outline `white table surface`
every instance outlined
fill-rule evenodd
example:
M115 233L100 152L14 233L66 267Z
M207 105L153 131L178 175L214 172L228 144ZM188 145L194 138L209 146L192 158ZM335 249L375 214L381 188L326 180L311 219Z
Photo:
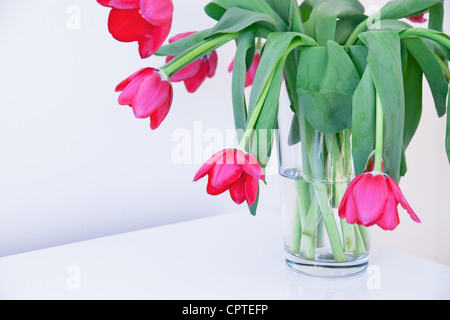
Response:
M64 300L90 299L113 300L121 299L182 300L280 300L303 299L388 299L450 299L450 267L403 253L376 246L376 238L368 272L357 277L346 279L318 279L295 274L287 269L284 259L280 216L270 213L261 213L255 218L244 212L169 225L5 257L0 259L0 299L25 299Z

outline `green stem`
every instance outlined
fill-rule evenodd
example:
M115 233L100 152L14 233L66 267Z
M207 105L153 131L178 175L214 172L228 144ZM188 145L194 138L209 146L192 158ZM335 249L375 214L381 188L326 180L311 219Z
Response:
M441 69L442 67L444 73L448 80L449 78L450 80L450 71L446 63L444 63L440 57L435 53L436 58L440 65L441 65Z
M357 225L358 228L362 238L366 252L367 252L370 250L371 246L371 240L370 233L367 227Z
M345 44L345 47L348 47L354 45L358 39L359 35L363 32L367 30L368 26L368 21L371 21L370 18L371 20L370 16L369 18L360 23L354 30L347 40Z
M313 198L308 214L303 232L303 234L314 238L316 236L316 232L317 222L319 211L318 213L319 208L319 204L316 197Z
M327 232L336 262L345 262L346 259L338 228L337 227L333 211L330 206L328 197L328 193L325 185L323 182L313 183L313 184L318 202L322 213L323 218Z
M378 94L376 96L376 139L375 158L374 171L382 173L383 172L382 167L383 149L384 127L384 120L383 109L382 105L381 100Z
M251 136L256 125L261 112L268 93L274 77L276 71L279 65L277 65L272 71L268 80L264 87L263 91L259 97L254 110L251 116L249 123L239 146L239 149L244 150ZM281 58L279 62L280 64L284 64L289 54L296 48L305 44L303 40L297 40L292 42L284 54Z
M172 60L168 63L160 68L168 77L174 76L173 75L185 66L195 61L203 56L208 54L214 50L235 39L239 37L239 33L232 33L228 34L224 34L214 38L206 40L199 45L189 49L185 51Z
M250 138L253 133L254 128L256 127L257 121L263 108L266 98L270 89L271 84L275 74L276 67L272 72L257 102L254 110L252 114L246 130L240 144L238 148L242 150L245 150L247 144Z
M294 216L292 222L292 231L291 240L290 251L295 254L299 254L300 252L302 227L301 218L301 211L300 206L297 199L295 199L295 205L296 211L294 212Z
M364 241L358 225L353 225L355 236L356 234L356 254L361 255L369 251L365 248Z
M302 234L302 227L306 221L309 209L309 189L307 184L301 181L297 181L296 187L297 189L296 205L297 211L295 212L296 216L294 218L294 222L292 232L292 238L291 251L294 253L299 254L300 250Z
M316 234L317 232L316 239L316 248L321 248L325 247L325 233L326 235L325 227L322 216L321 215L317 223L317 229Z
M400 33L400 36L402 40L406 38L415 38L420 37L429 39L437 42L450 49L450 38L446 35L440 32L433 30L421 28L411 28L413 29L408 29Z
M337 182L334 186L334 193L335 207L339 208L341 202L346 191L347 184L340 181L347 178L346 174L347 164L347 158L345 153L348 149L346 147L346 134L345 132L341 134L342 136L342 144L340 147L337 134L327 136L328 147L332 161L334 162L334 171L335 175L333 179ZM345 252L349 252L351 253L356 252L357 242L358 240L355 234L355 230L353 225L348 224L345 220L341 219L341 224L343 243ZM349 132L349 129L345 130Z
M313 259L315 258L315 242L312 237L304 235L302 228L306 223L311 205L311 202L314 196L314 191L310 192L310 168L308 154L305 150L303 153L303 177L297 183L297 192L298 210L300 214L301 223L302 223L301 227L297 224L293 226L292 237L294 239L295 243L300 245L298 249L300 254L300 247L302 248L302 253L306 258ZM288 95L296 110L300 110L300 107L296 90L296 82L297 78L296 65L296 59L290 55L287 58L285 66L285 83ZM305 132L306 122L305 118L298 115L297 117L299 122L301 141L302 139L302 149L306 150L306 142ZM296 239L300 237L300 242Z
M262 39L259 37L258 36L255 48L258 52L259 51L262 49Z

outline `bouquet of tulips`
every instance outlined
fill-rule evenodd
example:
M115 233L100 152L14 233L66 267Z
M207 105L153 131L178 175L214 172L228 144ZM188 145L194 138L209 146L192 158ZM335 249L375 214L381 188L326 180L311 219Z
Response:
M145 59L154 55L166 57L166 64L157 68L148 67L135 72L117 86L119 104L130 106L136 118L150 118L150 129L157 129L169 113L173 99L173 83L183 82L186 89L193 93L216 72L218 58L217 49L230 42L236 42L236 53L231 66L233 111L239 145L234 149L220 150L198 170L195 181L208 177L207 192L211 195L218 195L228 191L236 204L247 203L252 214L256 212L261 181L265 181L265 169L271 156L275 130L279 125L279 100L282 87L287 90L293 115L289 145L301 142L304 153L304 178L317 182L324 178L324 170L317 163L347 148L351 157L350 170L355 178L345 190L326 190L314 185L301 192L308 202L303 223L318 223L307 215L315 205L311 195L316 195L331 241L335 228L323 204L330 193L339 194L339 216L346 224L366 227L377 225L386 230L394 230L399 223L398 204L403 206L414 221L421 222L399 189L400 178L407 173L406 151L418 128L422 110L422 83L424 74L432 91L438 117L446 116L450 74L447 61L450 57L450 37L443 32L444 7L442 0L392 0L374 14L366 15L364 6L357 0L250 0L212 0L203 10L215 21L210 29L170 36L174 6L171 0L96 0L100 4L111 9L108 24L111 35L120 42L138 42L140 58ZM326 135L326 148L314 150L314 141L318 134ZM443 148L450 155L450 123ZM350 172L347 158L346 165L332 162L340 171ZM427 27L415 28L410 23L428 23ZM338 261L340 251L337 243L333 248ZM252 86L250 97L246 97L245 88Z

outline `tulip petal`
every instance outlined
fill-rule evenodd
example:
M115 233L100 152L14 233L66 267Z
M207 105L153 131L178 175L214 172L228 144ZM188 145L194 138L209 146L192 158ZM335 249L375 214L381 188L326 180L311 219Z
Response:
M397 202L401 204L401 205L410 215L414 222L421 223L420 219L416 214L405 198L400 188L396 182L395 180L388 176L386 176L386 178L392 193L393 193Z
M214 167L221 157L222 159L224 155L224 154L226 151L227 150L223 150L219 152L218 152L209 159L199 170L195 176L193 181L195 182L202 178L208 174L210 170Z
M216 51L214 50L215 51L211 52L207 59L208 65L208 70L207 77L210 78L214 77L214 75L215 75L218 63L218 56Z
M245 181L245 193L247 202L249 206L252 206L256 201L259 189L259 183L258 179L251 176L247 175Z
M338 214L341 220L342 219L346 219L347 209L347 204L349 196L351 196L352 193L350 193L348 188L347 191L342 199L338 210Z
M145 70L140 73L129 83L120 95L118 99L119 104L122 105L132 105L134 101L135 97L140 86L147 76L150 76L154 71L153 69L149 68L146 69L148 70Z
M170 92L170 86L169 82L165 81L161 81L160 75L158 73L154 73L154 74L148 77L143 81L138 90L132 106L136 118L146 118L150 116L157 109L164 103L165 103Z
M399 224L400 222L397 207L398 207L398 203L395 198L395 196L391 193L386 203L386 204L383 215L376 221L376 224L384 230L387 231L391 231L395 229Z
M169 79L173 82L177 82L184 81L190 79L194 77L198 74L203 63L202 59L198 59L190 64L183 68Z
M124 90L136 77L140 76L143 72L148 71L153 71L156 69L150 68L142 68L128 77L128 78L119 83L115 89L116 92L119 92Z
M255 54L255 56L253 62L251 66L247 72L246 79L245 87L247 87L252 86L260 63L261 58L260 54Z
M346 220L348 224L361 224L357 214L357 210L354 203L353 196L349 197L347 201L346 212L345 217L346 215Z
M243 167L244 171L248 174L257 179L264 180L264 173L262 168L257 159L250 154L246 154L246 161L244 166Z
M160 49L170 32L172 24L172 19L169 22L160 26L156 26L151 30L151 34L147 34L146 38L139 41L139 52L142 59L147 58L151 56Z
M216 165L213 169L211 174L213 178L212 182L215 187L228 187L235 183L239 179L240 179L243 173L242 165L237 164L236 159L236 151L232 149L227 149L221 158L217 160Z
M140 0L140 8L143 18L155 26L160 26L167 23L168 21L172 19L174 8L172 0Z
M346 199L344 215L346 220L348 224L361 224L361 223L357 214L357 210L355 206L355 205L352 193L348 195L350 196Z
M245 184L245 179L241 178L229 188L230 195L234 202L239 205L243 203L246 199Z
M424 13L418 16L413 16L406 18L409 20L414 23L424 23L428 21L425 17L425 14Z
M98 3L103 6L112 8L121 9L134 9L139 8L140 4L140 0L97 0Z
M184 81L185 85L186 88L189 93L193 93L196 92L206 79L207 78L208 68L208 64L203 61L202 62L202 63L198 73L193 77Z
M349 224L352 224L359 223L359 221L356 213L357 211L354 204L353 197L353 190L354 186L358 184L359 180L360 180L364 177L361 175L359 175L350 183L344 195L339 208L339 217L342 219L346 219Z
M114 38L119 41L124 42L128 42L139 41L144 40L148 38L148 34L152 34L153 26L144 19L142 17L138 9L118 9L112 8L109 16L108 25L109 31Z
M213 185L212 180L212 176L210 175L209 174L207 188L207 193L210 195L214 196L219 195L223 193L228 190L228 187L219 188Z
M173 92L172 87L169 87L169 94L165 102L150 115L151 122L150 125L151 129L154 130L158 129L162 122L164 121L168 114L170 110L172 104L173 98Z
M217 164L212 170L212 178L213 176L212 183L214 187L221 188L225 188L230 186L242 177L243 170L242 166L230 164Z
M355 203L356 213L360 222L366 226L372 224L379 219L383 212L388 196L388 189L386 181L383 175L374 175L371 173L361 175L363 176L354 187L352 193L353 199Z
M234 58L228 68L228 72L231 73L233 71L234 65Z

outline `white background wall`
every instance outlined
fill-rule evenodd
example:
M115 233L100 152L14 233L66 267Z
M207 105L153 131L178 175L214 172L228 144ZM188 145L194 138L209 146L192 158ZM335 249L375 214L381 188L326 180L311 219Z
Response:
M148 120L135 120L128 107L118 106L115 85L133 72L144 66L160 66L164 61L156 57L141 61L138 56L137 45L120 43L112 39L107 30L108 9L100 6L93 0L29 0L1 2L0 15L0 256L190 219L205 217L239 210L245 213L246 207L237 207L226 194L215 198L205 194L205 182L192 183L192 179L201 162L180 166L172 164L171 153L177 142L172 140L173 131L183 128L194 134L195 123L202 120L203 134L209 129L219 129L221 133L233 128L231 101L231 77L226 70L233 56L234 45L230 44L219 50L219 65L216 77L206 82L195 95L188 94L180 83L175 85L175 100L170 114L159 130L151 132ZM376 242L441 262L450 264L450 233L446 232L450 225L449 205L450 169L445 155L444 142L445 120L437 120L428 86L424 85L426 93L423 121L408 153L410 173L401 185L405 194L424 222L420 225L414 224L404 214L400 227L394 233L374 232ZM208 0L173 0L176 8L172 34L209 28L213 23L202 11ZM278 179L271 175L268 187L262 187L261 211L279 211ZM68 29L67 22L72 14L67 11L74 4L80 9L80 29ZM366 5L381 4L386 1L361 1ZM211 142L205 140L203 147Z

